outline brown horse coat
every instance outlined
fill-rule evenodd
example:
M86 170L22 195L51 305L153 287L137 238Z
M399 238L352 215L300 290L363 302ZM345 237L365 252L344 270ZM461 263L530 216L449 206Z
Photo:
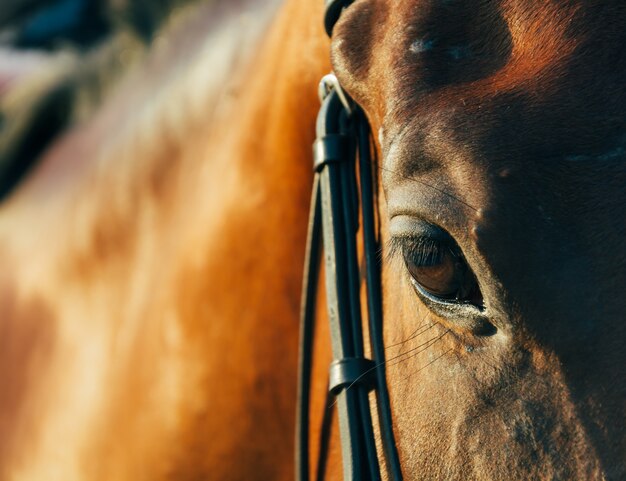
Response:
M624 297L618 292L626 279L626 259L623 243L626 231L625 94L626 63L624 55L626 8L619 2L429 2L372 0L357 2L345 12L335 30L333 56L336 73L351 95L364 106L380 135L387 235L397 240L422 235L424 222L449 232L476 278L481 292L480 310L469 303L450 306L418 294L411 284L400 255L391 255L384 284L387 303L385 319L388 342L410 335L422 321L434 325L403 348L431 341L422 354L389 369L398 441L405 471L423 479L625 479L626 441L623 418L626 411ZM479 335L485 321L496 331L489 336Z
M297 327L318 79L329 70L327 41L321 28L322 2L289 0L274 18L274 3L216 1L182 11L154 42L147 60L137 64L95 114L81 118L51 145L34 171L0 208L0 461L0 480L292 479ZM626 283L623 137L625 111L623 33L626 10L617 2L525 2L512 0L469 2L358 0L342 14L331 46L334 68L343 85L366 110L381 143L381 235L386 245L384 288L388 370L397 442L406 479L622 479L626 477L624 299L618 288ZM480 301L455 304L427 296L412 283L404 248L408 239L425 238L429 228L448 233L480 288ZM314 428L320 425L326 381L327 331L319 330L314 381ZM334 427L326 478L341 479ZM311 432L315 459L319 433ZM232 15L237 6L248 14Z
M223 479L287 479L292 477L293 430L297 321L310 175L310 151L318 78L328 70L327 47L319 22L320 7L297 2L287 5L263 39L275 6L247 4L243 16L230 13L238 5L222 2L192 10L158 43L148 62L140 67L92 119L75 127L55 143L25 183L5 202L0 212L1 299L0 338L0 479L22 480ZM303 19L292 25L288 18Z

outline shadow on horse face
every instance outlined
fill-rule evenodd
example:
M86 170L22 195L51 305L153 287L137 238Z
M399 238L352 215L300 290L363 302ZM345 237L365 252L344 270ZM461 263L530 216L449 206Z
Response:
M336 74L351 95L364 106L379 135L382 158L380 168L385 197L383 234L392 248L384 279L386 343L398 345L390 350L388 373L399 445L405 474L431 479L622 479L626 474L623 416L625 404L624 300L618 289L626 280L626 260L622 244L625 231L624 94L618 79L624 79L624 64L614 65L626 38L614 17L626 15L622 6L523 5L513 2L480 2L462 7L453 2L379 2L358 2L345 12L335 31L332 51ZM414 247L440 243L456 255L456 267L436 270L438 288L447 274L454 289L454 276L474 274L481 294L471 299L458 292L432 291L433 268ZM439 232L447 232L452 240L442 241Z

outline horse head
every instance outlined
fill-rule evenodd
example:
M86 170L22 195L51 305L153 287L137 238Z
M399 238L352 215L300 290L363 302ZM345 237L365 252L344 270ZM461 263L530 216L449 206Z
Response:
M370 0L356 2L344 11L333 31L332 54L334 69L345 90L365 109L381 144L380 176L384 197L381 207L385 246L384 309L388 378L400 456L405 474L412 479L619 479L625 475L623 426L625 353L624 300L618 289L626 280L626 260L623 244L625 226L624 114L626 97L621 86L626 73L623 55L625 9L619 3L573 2L566 4L506 1L450 2Z

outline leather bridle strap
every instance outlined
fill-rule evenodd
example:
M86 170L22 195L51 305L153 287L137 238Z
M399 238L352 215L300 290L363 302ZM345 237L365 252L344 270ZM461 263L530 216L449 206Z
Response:
M334 396L339 422L345 481L377 481L381 479L369 401L369 392L375 388L383 450L388 472L392 480L400 481L402 477L392 429L390 403L385 379L379 251L375 228L373 181L369 125L361 109L343 93L337 82L324 89L322 104L317 122L317 139L314 145L315 174L309 225L301 317L300 362L296 447L296 480L303 481L309 480L309 420L310 386L315 316L316 289L318 278L320 244L323 237L327 298L333 358L330 368L329 392ZM365 359L360 296L361 277L359 270L357 243L359 216L359 196L361 203L362 228L366 270L367 316L369 322L370 344L373 360ZM339 15L348 2L334 1L327 2L325 29L330 33ZM359 161L359 179L357 183L356 157Z

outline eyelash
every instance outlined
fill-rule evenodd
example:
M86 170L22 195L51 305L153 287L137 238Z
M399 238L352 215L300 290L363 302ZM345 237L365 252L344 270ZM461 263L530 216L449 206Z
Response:
M426 237L392 237L387 244L387 253L386 255L388 262L397 257L408 258L417 265L422 267L433 266L437 265L443 261L444 256L447 252L458 258L460 254L445 243Z

